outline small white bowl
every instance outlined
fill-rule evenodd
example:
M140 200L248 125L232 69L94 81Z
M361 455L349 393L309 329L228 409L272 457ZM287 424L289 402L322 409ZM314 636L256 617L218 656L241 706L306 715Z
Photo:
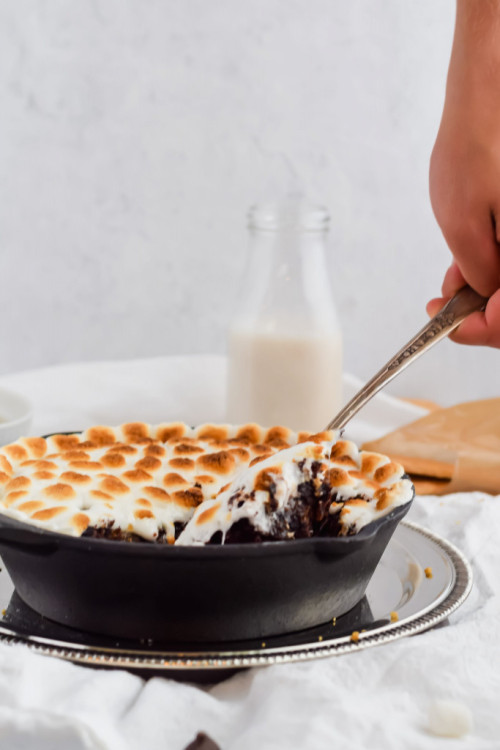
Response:
M6 445L27 434L33 417L33 408L31 403L27 398L16 392L2 387L0 387L0 445Z

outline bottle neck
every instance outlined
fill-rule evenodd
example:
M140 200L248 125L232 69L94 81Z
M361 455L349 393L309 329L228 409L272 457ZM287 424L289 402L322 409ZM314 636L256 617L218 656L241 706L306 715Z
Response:
M238 302L239 308L235 324L245 328L258 328L263 331L282 332L292 331L299 332L338 328L337 318L332 296L326 259L327 224L324 220L321 226L312 227L299 222L295 213L288 222L269 215L267 224L250 221L250 237L247 264L243 279L243 284Z
M297 302L321 286L320 279L327 275L326 252L327 231L302 231L289 226L280 230L272 231L250 228L250 234L246 283L247 281L250 293L257 288L266 291L282 303L288 302L290 307L293 307L293 301Z

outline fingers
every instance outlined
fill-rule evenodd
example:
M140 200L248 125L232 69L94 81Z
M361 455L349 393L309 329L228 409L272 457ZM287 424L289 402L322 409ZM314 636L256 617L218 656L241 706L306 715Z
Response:
M434 317L442 308L449 298L434 298L427 303L426 310L429 317Z
M500 348L500 289L496 293L491 296L484 312L474 312L463 321L463 323L448 337L457 343L471 345L479 345ZM427 305L427 312L431 318L437 314L447 301L449 296L441 298L436 298L430 301Z
M429 317L434 317L444 305L452 297L467 283L464 278L455 262L454 261L445 274L442 286L442 291L443 297L433 299L428 302L426 308Z
M458 279L457 270L461 274L463 281L468 283L474 289L484 296L491 296L500 286L500 249L496 237L495 227L489 211L484 207L471 209L469 215L474 215L474 221L480 223L471 223L463 216L453 216L451 222L445 221L441 223L441 228L452 253L457 267L455 271L451 271L447 286L456 284Z
M476 312L467 317L454 333L449 337L458 343L472 345L480 345L500 348L500 289L496 293L491 296L484 312Z
M443 297L450 298L460 290L467 283L463 275L455 262L454 261L447 271L444 278L442 286L442 291Z

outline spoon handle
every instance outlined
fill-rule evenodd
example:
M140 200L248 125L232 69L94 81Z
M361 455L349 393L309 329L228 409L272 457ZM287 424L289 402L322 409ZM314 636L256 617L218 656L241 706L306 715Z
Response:
M457 292L431 320L393 357L383 366L342 409L332 420L325 429L329 430L340 429L380 390L397 375L436 343L445 337L456 328L467 316L473 312L486 309L487 299L481 296L467 285Z

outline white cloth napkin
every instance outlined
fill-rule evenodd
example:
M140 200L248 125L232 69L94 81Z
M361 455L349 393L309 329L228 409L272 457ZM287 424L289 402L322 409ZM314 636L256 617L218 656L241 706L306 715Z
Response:
M474 565L475 587L466 604L450 618L450 624L413 637L350 654L301 663L245 671L208 689L160 678L146 681L122 671L94 670L35 653L22 646L0 645L0 748L8 750L79 750L94 748L110 750L181 750L203 729L225 750L286 749L339 750L356 748L430 750L445 748L500 748L500 713L496 707L500 690L499 648L500 582L500 499L477 493L419 498L414 504L410 517L453 541ZM0 378L0 384L19 390L32 399L36 409L33 433L83 428L93 423L117 424L130 418L153 422L180 418L193 423L224 420L224 359L220 357L175 357L140 361L67 365ZM371 438L421 415L423 411L380 394L349 430L359 440ZM462 739L442 739L428 732L429 711L437 699L450 699L471 711L475 727ZM345 392L356 387L356 380L348 379Z

